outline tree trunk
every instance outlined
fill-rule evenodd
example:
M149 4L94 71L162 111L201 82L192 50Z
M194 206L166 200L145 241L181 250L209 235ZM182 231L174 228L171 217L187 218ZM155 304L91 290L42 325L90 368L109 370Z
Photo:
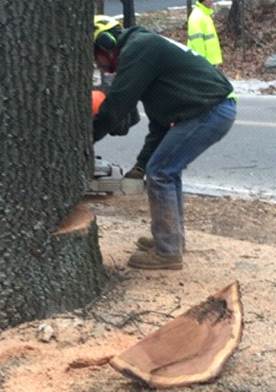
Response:
M104 14L104 0L96 0L95 5L95 13L98 14Z
M92 36L93 2L77 0L1 0L0 17L2 29L0 48L1 72L1 90L0 200L0 329L36 318L44 318L53 313L80 307L91 301L98 295L105 280L105 275L98 244L97 226L91 214L85 225L61 231L59 227L61 221L81 199L86 183L93 170L93 153L90 96L92 76Z
M188 0L186 1L187 9L187 21L192 11L192 0Z
M243 1L239 0L233 0L232 3L228 18L228 27L230 31L232 31L235 35L240 36L242 31L242 13Z
M123 7L124 23L124 27L127 28L136 24L135 13L134 0L121 0Z
M251 14L255 14L256 13L260 14L270 12L275 12L276 0L232 0L232 3L228 18L228 26L230 30L238 36L239 36L243 33L242 29L242 25L245 21L244 22L245 14L244 16L245 10L247 16ZM247 27L245 23L245 28Z

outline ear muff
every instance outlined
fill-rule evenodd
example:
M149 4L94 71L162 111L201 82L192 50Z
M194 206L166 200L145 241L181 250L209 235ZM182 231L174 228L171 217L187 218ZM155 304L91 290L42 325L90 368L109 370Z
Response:
M105 50L111 50L116 46L117 42L116 38L109 32L105 31L105 32L100 33L97 38L95 44L101 48Z

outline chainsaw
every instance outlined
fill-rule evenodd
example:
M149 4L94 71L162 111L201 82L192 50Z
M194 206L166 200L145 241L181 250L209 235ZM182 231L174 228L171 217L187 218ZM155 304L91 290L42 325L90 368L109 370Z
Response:
M119 165L110 163L99 156L96 156L95 161L94 176L89 185L88 193L112 193L120 191L126 194L131 193L141 193L144 189L144 184L143 180L127 178L124 178L123 170ZM128 133L129 128L139 122L140 118L137 108L131 111L123 122L119 124L119 129L114 130L109 134L116 135L124 135ZM106 97L106 93L102 90L91 90L91 111L94 116L98 113L100 108Z
M127 178L124 177L123 169L117 164L113 164L103 159L99 156L96 156L95 161L94 176L92 180L90 181L88 190L87 191L88 194L108 194L117 192L121 192L125 194L131 194L140 193L144 191L144 181L142 180Z

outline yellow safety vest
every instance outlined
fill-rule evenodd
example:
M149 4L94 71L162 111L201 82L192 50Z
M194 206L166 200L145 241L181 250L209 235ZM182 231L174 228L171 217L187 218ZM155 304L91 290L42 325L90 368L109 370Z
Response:
M197 2L188 20L188 41L187 46L195 51L207 59L211 64L216 65L223 63L221 50L219 40L212 17L211 16L214 12L211 8L207 7L201 3Z

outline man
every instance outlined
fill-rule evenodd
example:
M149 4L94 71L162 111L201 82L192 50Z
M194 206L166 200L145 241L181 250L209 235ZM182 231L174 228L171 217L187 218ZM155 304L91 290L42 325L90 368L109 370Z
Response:
M214 12L213 7L213 0L199 0L196 4L188 20L188 47L192 49L207 59L212 64L215 66L222 64L222 57L220 45L217 33L211 16ZM141 179L144 177L146 164L159 141L160 133L155 131L155 127L150 126L150 131L147 137L146 147L142 149L137 158L135 164L125 175L126 178Z
M188 41L187 46L206 58L209 62L215 66L222 64L222 57L220 45L219 40L212 17L213 12L214 14L213 5L213 0L198 0L195 5L189 17L188 22Z
M184 231L181 172L185 167L210 146L221 139L230 129L236 117L236 105L232 86L223 74L202 57L196 54L185 46L140 27L133 27L124 30L110 18L98 15L95 19L95 57L99 66L110 71L116 69L116 74L109 92L94 121L94 140L98 141L115 128L124 116L134 108L140 99L143 103L145 111L149 119L149 129L159 136L158 145L152 146L150 137L145 140L144 151L150 151L151 156L146 165L147 187L152 222L151 229L153 238L140 238L137 243L139 250L129 258L128 265L136 268L155 269L181 269L185 244Z

